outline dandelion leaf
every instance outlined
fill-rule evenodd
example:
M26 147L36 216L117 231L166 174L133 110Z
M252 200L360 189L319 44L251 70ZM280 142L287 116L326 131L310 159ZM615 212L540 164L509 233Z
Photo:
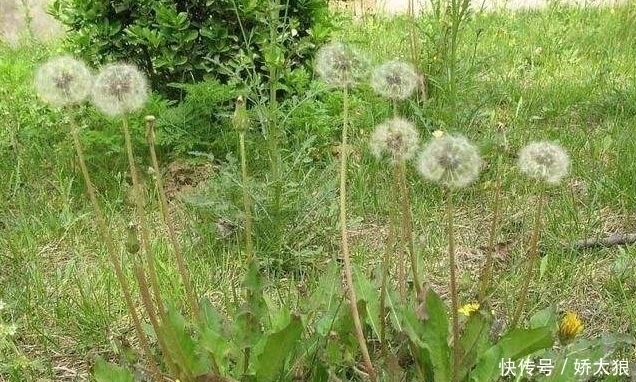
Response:
M107 362L100 357L97 360L94 368L93 375L97 382L134 382L134 378L133 374L129 371L121 367L112 364Z
M433 370L434 382L446 382L451 380L450 367L451 351L448 343L449 327L446 309L441 299L431 290L429 290L426 297L426 310L428 314L428 319L424 320L419 319L416 314L412 309L404 309L401 313L403 320L403 329L410 339L414 347L414 354L421 369L426 370Z
M498 343L487 350L479 359L476 366L470 374L471 381L478 382L498 380L501 371L499 366L502 359L509 359L514 361L540 350L550 348L553 344L551 328L545 326L532 329L514 329L504 335Z
M459 380L463 380L468 373L474 366L477 362L479 356L481 355L492 345L490 339L490 328L493 320L491 315L486 311L482 309L470 314L461 337L460 341L462 356L462 361L459 367Z
M268 336L263 352L258 357L258 365L256 371L256 380L264 382L276 381L280 379L287 360L293 353L302 335L303 327L301 318L297 315L292 315L289 324L281 330Z

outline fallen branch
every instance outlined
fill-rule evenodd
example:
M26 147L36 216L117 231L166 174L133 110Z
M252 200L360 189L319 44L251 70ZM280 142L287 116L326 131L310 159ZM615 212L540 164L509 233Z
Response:
M590 238L576 241L572 243L572 247L576 249L584 249L596 247L608 247L616 245L624 245L636 243L636 233L622 234L613 234L607 237L603 238Z

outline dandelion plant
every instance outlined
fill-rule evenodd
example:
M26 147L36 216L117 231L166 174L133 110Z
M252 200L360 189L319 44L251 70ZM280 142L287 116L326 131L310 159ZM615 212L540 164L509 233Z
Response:
M113 117L121 116L130 174L133 185L133 198L141 230L141 246L145 254L152 291L160 314L165 310L161 298L154 257L151 251L149 228L144 209L144 203L141 183L134 159L131 136L128 121L127 114L137 110L143 106L147 99L148 87L146 78L135 66L121 63L105 65L97 75L92 91L92 101L95 107L106 115Z
M526 271L522 280L522 284L511 325L512 328L517 327L524 307L527 300L529 287L534 269L536 265L538 254L537 250L540 231L542 224L542 217L545 200L545 185L555 185L559 184L563 177L567 175L570 165L569 156L562 146L556 143L544 141L533 142L525 146L520 150L518 158L518 167L521 172L527 176L538 181L540 189L535 212L534 225L531 236L527 259Z
M68 56L61 56L52 59L40 66L36 73L35 80L35 86L37 94L44 102L56 107L72 107L84 101L89 95L93 82L92 72L80 61ZM109 258L115 272L116 278L121 288L126 306L131 316L137 337L148 361L155 377L159 378L160 373L158 367L152 360L152 353L133 300L131 290L126 279L119 257L118 251L107 224L105 216L98 201L96 191L87 168L84 154L79 135L79 129L72 114L70 117L71 127L70 131L76 153L91 205L97 218L97 223L102 239L106 245Z
M239 136L239 152L241 164L243 204L245 217L245 241L248 263L254 260L252 232L252 226L253 220L251 210L251 199L249 194L248 183L249 180L247 170L247 154L245 146L245 135L249 126L249 117L246 109L244 97L238 96L235 102L235 111L232 120L232 124Z
M360 347L367 372L371 380L376 380L376 373L372 364L362 328L359 312L357 306L357 299L353 280L347 233L346 190L347 157L349 153L348 140L349 109L348 98L349 89L358 83L366 74L366 61L363 55L350 46L339 42L335 42L322 47L316 54L316 72L327 85L343 89L342 136L340 146L340 168L339 219L341 235L341 250L343 258L346 287L349 299L349 304L354 324L356 337Z
M395 194L396 209L402 209L402 236L403 244L407 245L409 253L415 287L417 295L421 295L421 286L417 272L417 264L412 232L412 223L410 201L406 179L406 163L414 154L419 144L419 136L414 125L404 119L398 117L397 110L397 102L409 98L416 89L418 76L414 68L409 64L396 60L387 62L376 67L371 76L371 84L376 93L392 101L393 111L393 118L377 127L371 138L371 147L377 157L381 156L383 151L390 153L394 172L394 184L398 185L398 190ZM401 299L405 299L406 289L404 252L401 247L398 262L398 283Z
M148 292L145 276L139 267L135 273L140 287L145 292L141 294L147 313L157 337L158 342L164 355L168 358L170 354L166 339L162 334L161 327L156 316L160 317L162 322L167 322L166 311L161 295L154 255L151 250L149 226L145 213L142 186L134 159L131 135L127 115L141 108L146 102L148 95L148 89L147 80L143 73L133 65L122 63L115 63L104 66L96 76L92 90L91 99L94 106L104 114L111 117L121 117L126 150L131 178L133 185L133 198L141 233L141 248L145 257L149 282L152 295ZM171 364L169 358L167 364ZM139 263L134 266L138 267Z
M477 178L481 169L482 162L477 148L462 136L444 135L438 138L433 138L423 149L418 159L417 166L419 172L426 179L442 185L446 191L447 236L448 242L449 270L449 281L451 301L453 348L452 369L452 382L458 382L458 371L461 359L461 349L459 340L458 293L457 289L453 217L454 213L452 191L459 188L463 188L473 183Z

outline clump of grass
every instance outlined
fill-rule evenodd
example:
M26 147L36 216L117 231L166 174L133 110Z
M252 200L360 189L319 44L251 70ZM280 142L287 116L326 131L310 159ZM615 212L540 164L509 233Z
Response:
M445 188L449 269L449 282L451 303L453 349L452 367L451 372L453 382L458 381L462 350L460 345L458 293L457 286L455 252L453 190L466 187L474 182L478 177L482 164L478 149L462 136L443 135L442 137L434 138L424 147L418 158L417 169L424 178L439 184Z
M520 171L529 177L538 181L540 189L534 217L534 224L531 236L527 258L526 271L522 280L522 285L511 324L511 328L517 327L527 300L529 287L538 257L538 242L542 225L543 211L545 200L546 185L557 185L569 171L570 159L564 148L557 143L542 141L529 143L520 150L518 160L518 167Z
M354 323L356 337L360 347L367 373L372 381L376 380L376 372L371 361L362 326L359 312L357 306L357 299L353 280L347 233L347 215L346 208L347 182L346 178L347 170L347 160L349 152L348 139L349 109L348 90L366 76L367 64L363 55L350 46L340 42L334 42L321 48L316 54L316 72L327 85L343 89L342 131L340 147L339 192L339 217L341 240L341 248L344 264L344 269L346 286L352 318Z

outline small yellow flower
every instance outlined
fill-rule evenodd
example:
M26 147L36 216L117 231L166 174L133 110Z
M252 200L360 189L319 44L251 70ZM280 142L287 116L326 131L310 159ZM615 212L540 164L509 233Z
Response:
M581 333L584 327L582 322L576 313L569 310L561 320L559 324L559 336L562 341L566 341L571 340Z
M476 311L480 308L480 304L476 303L471 303L463 305L460 309L459 307L458 312L468 317L472 313Z

